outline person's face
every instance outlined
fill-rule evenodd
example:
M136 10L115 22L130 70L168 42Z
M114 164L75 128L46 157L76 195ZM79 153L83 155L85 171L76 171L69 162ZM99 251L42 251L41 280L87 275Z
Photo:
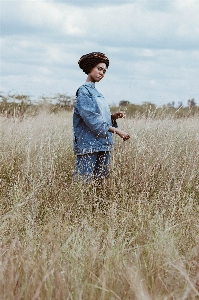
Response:
M88 75L88 77L89 81L94 82L99 82L105 75L106 71L107 67L106 69L106 64L104 63L100 63L98 64L94 67L93 67Z

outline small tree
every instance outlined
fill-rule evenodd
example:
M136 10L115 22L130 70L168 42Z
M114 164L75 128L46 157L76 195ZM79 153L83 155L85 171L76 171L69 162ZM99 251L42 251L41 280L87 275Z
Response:
M172 102L167 104L167 107L172 108L176 107L175 106L175 102L173 100Z
M178 107L178 109L183 107L183 103L184 102L180 101L178 103L177 109Z
M193 98L191 99L189 99L188 102L188 106L191 107L195 107L196 105L195 99Z
M126 100L122 100L119 102L119 106L128 106L130 102Z

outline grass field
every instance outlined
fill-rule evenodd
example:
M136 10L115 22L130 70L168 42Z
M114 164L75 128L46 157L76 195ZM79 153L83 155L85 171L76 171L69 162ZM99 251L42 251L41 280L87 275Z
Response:
M72 113L63 112L59 115L41 114L33 118L15 119L0 118L0 296L0 300L68 300L88 300L131 299L146 300L199 299L199 118L175 119L168 117L157 120L140 118L119 120L119 125L131 135L131 140L124 142L115 135L115 148L112 159L111 175L100 187L92 183L86 185L73 181L73 174L75 159L72 149Z

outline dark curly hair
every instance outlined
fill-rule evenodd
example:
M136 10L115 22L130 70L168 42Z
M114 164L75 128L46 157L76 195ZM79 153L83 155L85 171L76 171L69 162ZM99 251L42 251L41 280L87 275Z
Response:
M91 53L83 55L79 60L78 62L79 66L83 71L85 73L88 75L91 69L97 65L97 64L102 62L105 63L107 68L108 68L109 64L109 60L106 56L106 55L100 52L91 52Z

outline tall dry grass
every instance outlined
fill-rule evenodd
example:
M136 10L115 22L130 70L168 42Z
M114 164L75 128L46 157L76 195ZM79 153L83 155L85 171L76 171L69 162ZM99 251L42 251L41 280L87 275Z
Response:
M73 299L104 299L172 300L199 299L199 224L198 220L199 206L199 118L179 119L166 118L161 120L143 119L120 120L120 125L130 133L131 139L124 143L115 136L115 150L113 154L111 176L100 187L92 183L86 185L73 181L73 174L75 159L72 150L72 121L71 114L66 112L59 115L40 115L34 118L27 118L22 121L0 118L0 211L1 216L0 231L0 300Z

